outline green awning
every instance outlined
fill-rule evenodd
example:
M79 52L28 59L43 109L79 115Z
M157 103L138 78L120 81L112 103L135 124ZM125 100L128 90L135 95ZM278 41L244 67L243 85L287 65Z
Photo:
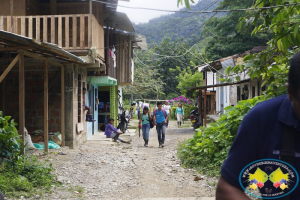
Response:
M108 76L90 76L89 75L88 80L91 79L90 82L92 84L100 86L116 86L117 84L117 80Z

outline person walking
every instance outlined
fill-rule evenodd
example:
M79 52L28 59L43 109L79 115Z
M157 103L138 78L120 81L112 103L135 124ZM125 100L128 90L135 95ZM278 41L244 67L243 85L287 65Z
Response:
M167 110L167 112L169 115L170 117L171 115L171 106L170 106L168 101L167 100L163 106L163 108L166 112ZM167 120L166 128L168 128L169 121L169 117Z
M142 124L142 130L143 138L145 143L144 144L145 147L148 147L149 138L150 126L150 120L152 120L152 118L150 114L150 109L149 111L148 107L144 107L143 112L140 117L139 120L139 124Z
M176 107L175 116L177 119L178 128L181 127L181 123L184 118L184 108L183 108L181 103L179 103L177 109Z
M164 146L165 137L166 127L167 121L169 116L167 112L163 109L162 108L162 104L161 102L157 102L157 110L156 108L153 112L153 118L154 126L156 126L156 128L158 136L159 148L163 148Z
M133 118L134 114L133 116L134 110L134 106L133 108L134 104L131 104L130 110L129 113L131 117L132 120Z

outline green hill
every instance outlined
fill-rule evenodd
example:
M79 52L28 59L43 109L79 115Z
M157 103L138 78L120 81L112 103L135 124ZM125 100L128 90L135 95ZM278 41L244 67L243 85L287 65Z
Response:
M170 37L172 41L183 38L186 43L192 44L197 43L202 38L198 36L200 36L203 24L214 14L210 13L208 14L206 13L196 14L186 13L173 13L175 14L166 15L150 20L148 23L134 24L134 27L137 33L146 36L148 44L154 43L159 44L164 37ZM192 11L213 10L218 6L218 0L202 0L191 8ZM216 15L221 17L221 14ZM183 11L188 9L184 8Z

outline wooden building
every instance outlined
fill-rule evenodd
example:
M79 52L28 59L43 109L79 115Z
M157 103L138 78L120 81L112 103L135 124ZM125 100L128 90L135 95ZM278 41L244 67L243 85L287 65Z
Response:
M29 132L40 129L44 130L46 138L48 132L61 132L64 137L64 144L74 149L98 131L98 107L97 102L102 98L101 91L109 91L110 115L116 119L118 110L118 92L122 85L132 84L133 80L132 48L137 47L135 40L134 30L131 23L125 14L115 12L118 0L114 1L115 5L105 3L109 1L48 0L3 0L0 12L0 73L1 77L0 86L1 90L0 107L6 114L12 116L19 125L20 134L23 134L23 127L27 128ZM86 123L85 118L86 113L83 109L83 103L91 107L96 121L95 123ZM17 63L23 66L22 54L25 58L24 67L13 67ZM88 89L87 95L83 96L83 87ZM116 47L116 52L111 54L112 47ZM21 59L16 60L16 56Z

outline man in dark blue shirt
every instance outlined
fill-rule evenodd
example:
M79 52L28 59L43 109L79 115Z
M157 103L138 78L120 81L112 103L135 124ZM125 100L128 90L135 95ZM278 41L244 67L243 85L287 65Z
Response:
M283 130L284 126L289 126L294 128L297 132L295 140L295 144L290 144L295 146L295 157L292 165L299 174L300 170L300 53L298 53L293 57L290 68L287 87L288 95L280 96L262 103L254 107L244 118L240 126L236 137L231 147L229 154L222 167L221 172L221 176L217 187L216 198L218 200L249 200L239 183L239 176L244 167L253 162L262 159L280 159L280 152L282 145L283 135L284 131ZM290 200L296 200L300 199L300 186L299 184L290 196Z

